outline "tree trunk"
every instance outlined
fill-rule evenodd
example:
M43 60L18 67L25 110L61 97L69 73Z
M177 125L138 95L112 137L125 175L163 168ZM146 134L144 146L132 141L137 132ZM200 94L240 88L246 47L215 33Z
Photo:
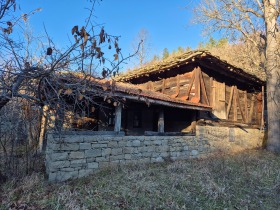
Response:
M265 0L265 9L264 13L265 17L266 31L267 38L266 43L266 62L265 66L267 75L267 98L268 120L268 130L267 149L274 152L280 153L280 110L279 112L280 106L280 97L279 82L280 84L279 59L280 59L277 50L278 49L277 42L277 33L276 29L277 23L277 11L275 10L276 6L276 0Z

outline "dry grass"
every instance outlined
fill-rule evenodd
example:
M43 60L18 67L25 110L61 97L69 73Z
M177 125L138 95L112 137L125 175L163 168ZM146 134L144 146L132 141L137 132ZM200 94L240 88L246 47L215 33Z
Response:
M205 159L171 162L159 164L122 166L103 170L89 177L58 184L48 184L44 179L43 175L39 174L34 174L19 181L11 181L4 184L0 189L0 205L2 209L7 209L12 203L17 202L13 205L26 204L29 208L38 209L266 209L280 209L280 156L275 155L266 151L257 150L259 151L248 151L231 155L220 155Z

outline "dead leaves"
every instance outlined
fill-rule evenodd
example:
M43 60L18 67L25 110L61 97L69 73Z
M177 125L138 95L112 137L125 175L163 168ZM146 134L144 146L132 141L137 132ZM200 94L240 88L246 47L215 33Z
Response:
M52 49L50 46L48 49L47 47L47 55L52 55L53 50Z
M66 95L71 95L73 93L72 89L69 88L65 90L64 93Z
M73 34L78 33L78 26L77 25L73 27L71 31L72 33L72 35L75 35Z

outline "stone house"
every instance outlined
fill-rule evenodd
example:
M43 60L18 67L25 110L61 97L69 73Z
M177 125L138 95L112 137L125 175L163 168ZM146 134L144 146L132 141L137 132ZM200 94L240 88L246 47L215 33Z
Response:
M98 80L94 78L90 79L91 87L85 93L97 92L95 99L96 104L87 104L87 112L83 112L83 117L92 120L78 123L72 120L68 127L75 128L83 128L86 123L91 132L69 132L62 135L48 134L47 159L47 172L51 181L57 181L84 176L93 172L98 168L113 164L136 162L157 162L166 159L186 159L192 157L201 157L217 151L228 151L234 148L250 148L261 146L262 136L260 129L264 127L264 88L265 82L254 75L248 73L243 70L224 61L206 51L191 51L153 65L148 65L136 70L119 75L111 80ZM73 78L79 81L78 75Z

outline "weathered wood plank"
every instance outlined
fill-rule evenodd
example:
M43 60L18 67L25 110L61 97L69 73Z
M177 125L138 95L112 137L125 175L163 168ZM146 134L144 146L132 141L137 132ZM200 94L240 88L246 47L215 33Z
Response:
M241 106L239 93L238 89L236 89L237 99L239 109L242 117L242 121L245 122L246 122L246 120L244 114L244 113Z
M210 85L209 83L210 87L209 85L210 95L210 105L213 106L213 91L214 93L213 88L213 79L214 78L210 77Z
M197 69L196 67L194 71L195 77L194 81L195 85L195 94L196 98L198 98L200 102L200 81L199 79L200 69L198 66Z
M238 87L234 86L234 90L233 103L233 107L234 119L232 120L237 121L237 88Z
M247 96L247 92L245 89L244 94L244 100L245 114L245 122L248 123L248 103Z
M186 98L185 100L188 100L189 99L189 95L191 91L195 78L195 74L193 72L191 80L187 89Z
M206 104L209 105L210 105L207 94L205 85L204 80L200 69L199 77L200 75L200 81L202 93L206 101Z
M231 87L229 102L228 103L226 115L226 119L229 119L229 115L232 104L233 97L234 91L234 86Z
M253 119L254 110L255 100L255 96L253 93L251 100L250 108L249 119L249 123L252 123Z
M170 97L176 98L179 94L180 92L180 76L179 73L176 77L177 84L176 89L176 93Z

